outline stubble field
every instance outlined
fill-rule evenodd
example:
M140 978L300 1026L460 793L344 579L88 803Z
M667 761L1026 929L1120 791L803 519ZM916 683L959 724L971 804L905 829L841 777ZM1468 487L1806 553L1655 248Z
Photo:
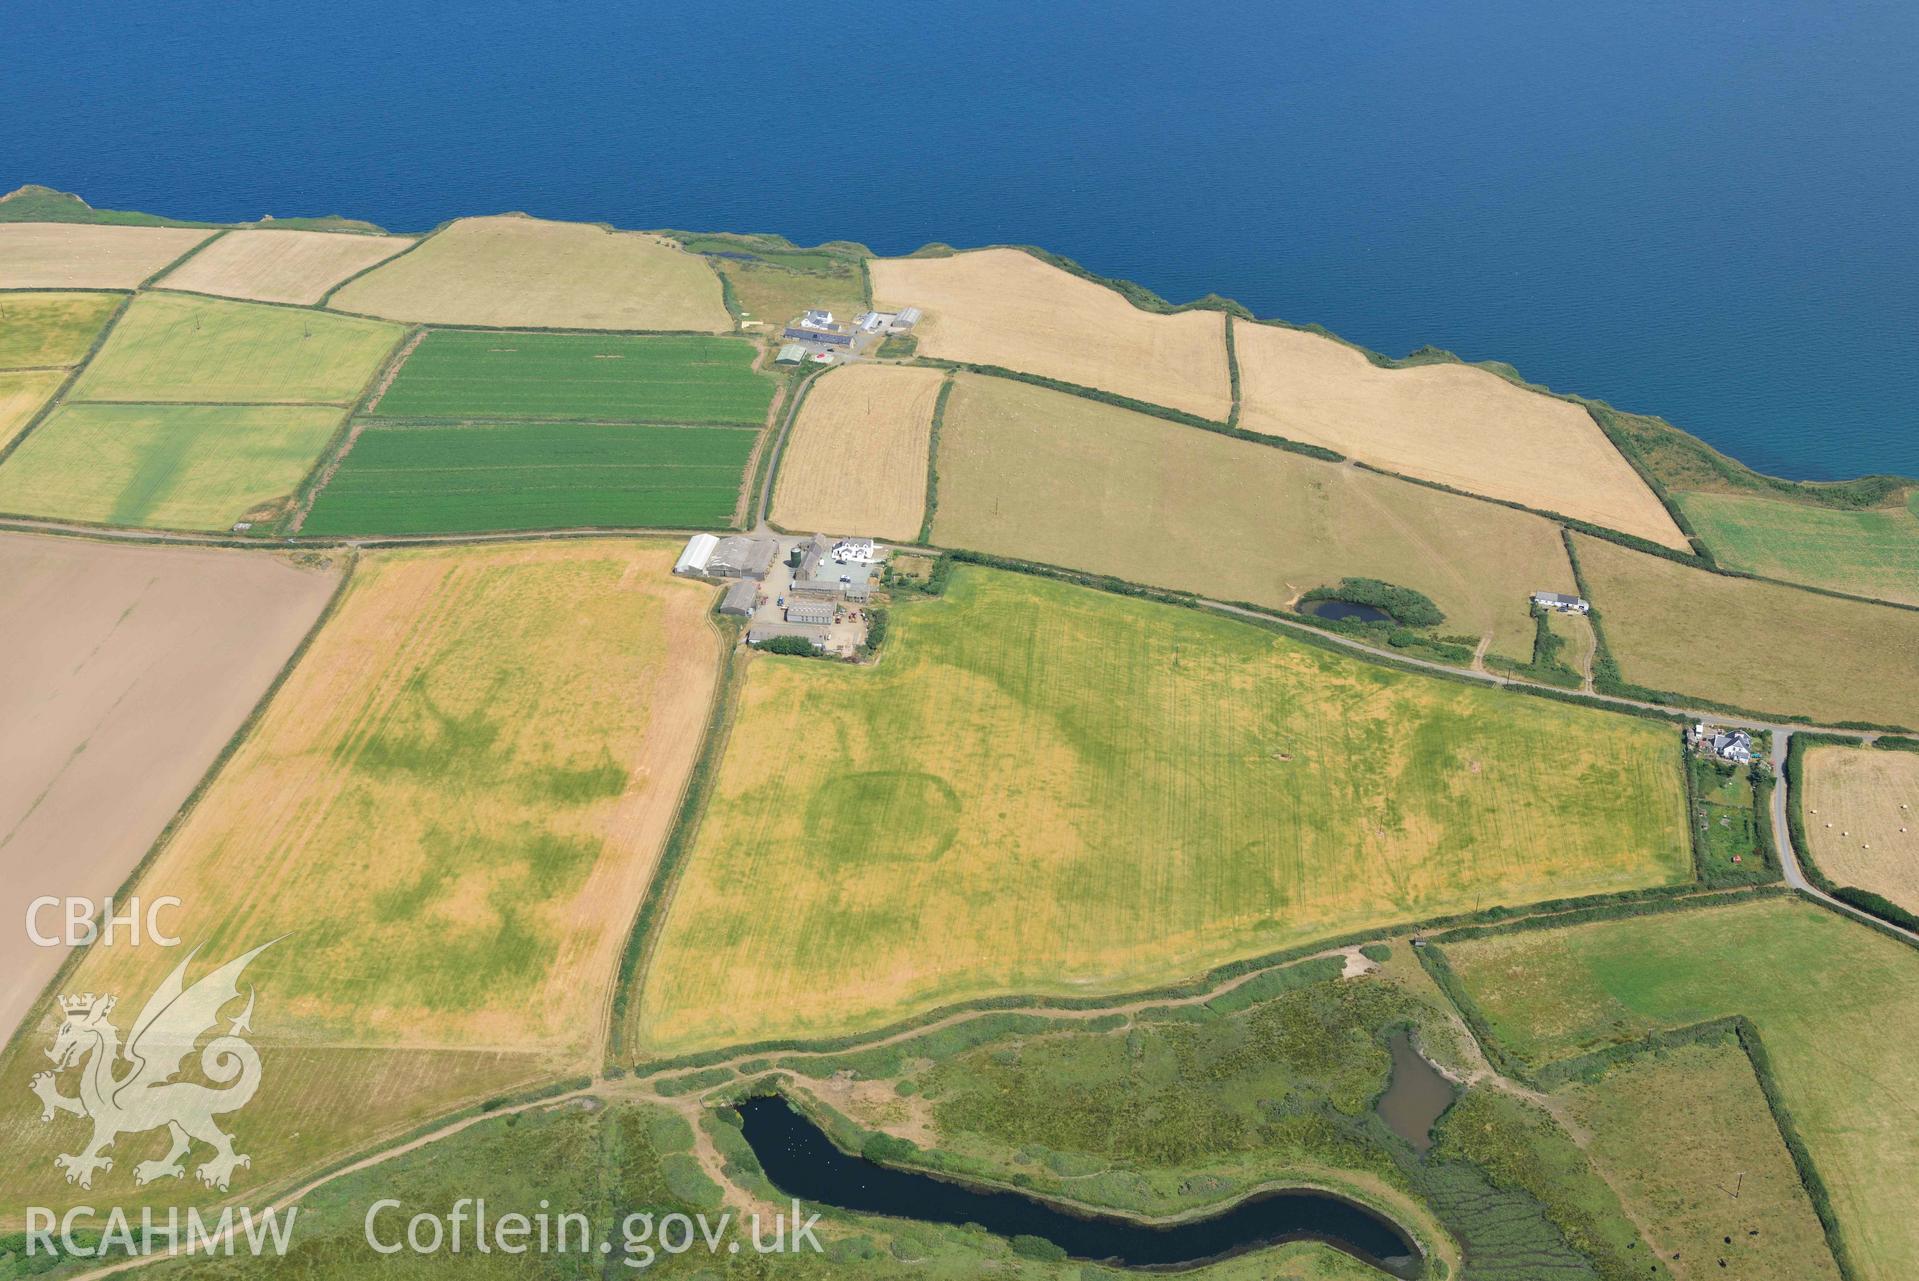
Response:
M936 369L858 364L837 370L812 384L781 459L771 518L784 529L860 534L898 540L916 540L923 520L933 412L945 374Z
M1742 494L1688 493L1679 495L1681 507L1720 562L1729 567L1880 599L1919 605L1919 515L1907 506L1860 510L1827 508Z
M1325 935L1457 910L1668 882L1689 875L1676 737L1644 721L1386 671L1214 616L999 572L961 567L943 599L897 609L887 652L872 668L764 656L753 660L710 800L634 1009L631 1044L664 1053L776 1036L827 1036L890 1022L937 1004L1000 992L1084 993L1130 989Z
M1383 468L1480 494L1574 517L1686 551L1690 545L1660 501L1583 408L1521 388L1488 371L1461 364L1437 363L1390 370L1375 365L1358 351L1320 335L1272 325L1236 323L1233 337L1240 370L1243 427L1325 447Z
M1919 915L1919 753L1854 747L1822 746L1812 749L1804 760L1805 792L1799 799L1811 854L1819 869L1835 882L1876 893Z
M214 233L200 229L82 224L21 222L0 224L0 289L132 289Z
M1848 720L1919 727L1919 670L1910 659L1919 652L1919 611L1838 599L1771 583L1713 574L1581 535L1574 535L1580 563L1606 641L1626 680L1648 688L1698 697L1767 713L1804 716L1828 723Z
M1556 527L1543 518L1012 381L961 374L942 419L934 536L938 543L1112 575L1128 580L1274 607L1289 605L1302 591L1350 576L1376 578L1425 592L1448 615L1441 632L1492 636L1495 652L1529 661L1535 632L1527 603L1533 590L1574 591L1573 577Z
M939 257L870 260L875 305L887 309L918 305L926 313L917 330L920 355L1009 368L1111 392L1223 422L1231 410L1231 388L1225 350L1223 312L1195 311L1164 315L1141 310L1115 291L1062 270L1018 249L996 248Z
M545 221L519 216L463 218L431 236L417 249L344 286L329 302L333 307L397 320L507 327L696 331L722 333L733 329L717 277L703 259L657 237L640 232L611 232L595 226Z
M392 552L363 560L334 615L235 755L138 884L142 895L178 895L177 932L213 963L279 937L246 973L259 995L254 1021L273 1089L241 1117L255 1146L254 1180L267 1180L535 1075L583 1072L599 1063L606 989L696 751L719 661L707 587L671 578L675 547L660 541L594 541ZM0 1179L6 1203L59 1206L88 1195L61 1183L50 1157L75 1138L24 1108L9 1111L0 1140L18 1159ZM78 989L143 997L180 958L170 948L95 946L72 978ZM19 1095L54 1025L43 1016L0 1065L0 1087ZM130 1198L131 1141L108 1179ZM140 1195L203 1198L201 1189L162 1184Z
M0 369L15 369L71 366L85 358L99 331L123 300L122 295L60 291L41 293L0 293Z
M230 231L158 282L160 287L259 301L305 304L318 303L331 288L351 276L381 262L416 243L410 238L276 229Z
M54 395L67 377L66 371L58 370L0 372L0 449L4 449Z
M1776 898L1735 905L1496 935L1445 945L1446 955L1508 1051L1535 1066L1582 1054L1662 1029L1742 1014L1756 1024L1786 1106L1829 1191L1848 1248L1863 1279L1898 1281L1919 1269L1919 1221L1911 1214L1910 1189L1919 1185L1919 1073L1906 1032L1919 1017L1919 952L1797 898Z

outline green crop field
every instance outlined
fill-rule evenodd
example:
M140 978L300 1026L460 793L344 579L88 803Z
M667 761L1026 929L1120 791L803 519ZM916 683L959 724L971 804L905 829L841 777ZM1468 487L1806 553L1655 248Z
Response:
M1821 507L1751 495L1711 493L1685 493L1677 496L1684 511L1719 561L1729 567L1881 599L1919 604L1919 517L1910 506L1861 510Z
M1785 1103L1831 1195L1845 1240L1862 1277L1902 1281L1919 1271L1919 1220L1911 1214L1911 1191L1919 1182L1919 1061L1911 1052L1910 1030L1919 1020L1919 951L1796 898L1772 898L1735 905L1495 935L1446 945L1444 954L1490 1021L1494 1038L1520 1060L1537 1066L1600 1049L1659 1030L1734 1015L1749 1017L1759 1031Z
M357 398L406 331L400 325L293 308L163 293L145 293L136 298L75 386L73 398L84 400L226 403L348 403Z
M339 467L321 491L301 529L308 534L385 534L577 527L651 527L726 526L733 522L745 467L760 433L742 428L558 423L519 423L397 426L365 422Z
M57 519L186 530L224 530L254 509L283 500L297 487L340 424L344 412L335 407L117 404L68 404L61 405L0 467L0 511Z
M641 336L433 331L407 357L390 387L378 400L374 412L384 417L459 418L553 418L672 423L761 425L765 421L777 384L752 368L756 347L741 339L701 336Z
M1342 931L1455 911L1684 880L1690 874L1677 734L1648 721L1382 669L1226 618L1001 572L961 567L943 599L897 607L887 651L873 667L771 657L754 658L708 808L658 941L628 1044L673 1050L772 1036L829 1035L888 1022L931 1005L1004 991L1119 991Z
M100 329L123 299L122 295L73 292L21 293L0 293L0 370L73 365L85 357Z

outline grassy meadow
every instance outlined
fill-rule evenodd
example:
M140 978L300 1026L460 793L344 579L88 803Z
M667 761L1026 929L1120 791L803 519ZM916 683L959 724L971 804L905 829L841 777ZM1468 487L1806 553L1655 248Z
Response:
M64 292L0 294L0 370L70 366L85 358L99 332L123 299L119 294Z
M1700 536L1721 563L1731 568L1875 598L1919 605L1919 517L1910 506L1859 509L1816 506L1755 495L1723 493L1681 493L1677 500Z
M708 619L711 589L672 578L673 544L626 539L397 551L363 558L335 613L255 726L137 884L143 896L178 895L177 933L212 962L280 937L249 971L271 1098L254 1103L243 1119L261 1180L292 1176L299 1163L342 1152L529 1077L584 1072L600 1062L605 992L693 761L718 667L719 643ZM74 1137L23 1107L9 1111L0 1140L17 1159L0 1178L0 1204L63 1205L80 1193L62 1184L50 1158ZM130 1003L154 987L181 955L122 942L90 949L72 980L75 989L119 993ZM0 1064L0 1085L18 1096L54 1026L42 1016ZM123 1151L108 1195L133 1194ZM340 1079L347 1060L363 1064L360 1082Z
M1005 991L1068 993L1128 990L1228 960L1362 927L1490 906L1679 881L1690 875L1677 736L1645 721L1384 670L1223 618L1000 572L961 567L943 599L897 608L883 661L867 668L764 656L753 660L713 792L633 1009L632 1044L657 1053L777 1036L825 1036L889 1022L930 1006Z
M20 370L16 371L0 371L0 449L5 449L61 387L67 376L63 370Z
M1574 1083L1561 1092L1564 1108L1589 1137L1587 1152L1645 1229L1651 1245L1675 1277L1704 1280L1729 1274L1754 1281L1841 1281L1818 1218L1743 1049L1729 1032L1723 1038L1639 1056L1610 1069L1597 1080Z
M1777 584L1714 574L1581 535L1574 536L1581 569L1606 641L1624 680L1640 686L1773 714L1807 717L1822 722L1854 721L1919 727L1919 668L1910 659L1919 652L1919 611L1833 598Z
M1445 954L1508 1052L1535 1066L1606 1048L1660 1030L1740 1014L1755 1023L1791 1117L1826 1185L1859 1276L1870 1281L1895 1281L1919 1270L1919 1222L1911 1213L1909 1189L1919 1185L1919 1070L1906 1032L1919 1017L1919 951L1797 898L1781 897L1724 906L1494 935L1445 945Z
M55 410L0 467L0 511L63 520L187 530L224 530L251 512L278 504L296 489L343 420L343 411L337 407L302 405L89 404L68 401Z
M1531 591L1576 589L1556 526L1539 517L1266 446L1236 440L1085 399L1003 379L961 374L943 415L937 461L938 491L933 534L937 543L1118 576L1127 580L1274 607L1286 607L1303 591L1351 577L1375 578L1424 592L1448 615L1440 632L1492 637L1494 651L1525 663L1532 657L1535 629L1527 604Z
M811 385L783 452L772 507L772 520L786 529L843 532L900 540L917 540L924 514L933 416L945 375L937 369L855 364L821 377Z
M634 424L514 423L397 426L366 421L300 527L305 534L390 534L507 530L588 526L647 527L729 526L734 522L744 471L760 433L737 427L677 427Z
M176 294L144 293L136 298L76 384L71 397L81 400L225 403L320 403L344 405L356 399L405 333L398 325L296 309Z
M762 425L776 390L772 379L753 370L756 349L746 341L719 337L538 334L439 330L430 332L407 357L372 411L383 417L533 419L580 419L669 423Z
M1876 893L1915 914L1919 914L1919 808L1919 753L1855 747L1821 746L1810 749L1804 761L1804 793L1794 798L1801 806L1810 855L1823 873L1834 882Z

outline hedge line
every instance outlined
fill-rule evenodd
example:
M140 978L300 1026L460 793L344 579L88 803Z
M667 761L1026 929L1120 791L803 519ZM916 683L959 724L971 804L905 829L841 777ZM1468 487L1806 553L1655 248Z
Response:
M942 382L937 394L930 425L923 519L917 541L922 545L930 545L934 520L938 504L937 463L945 412L956 380L950 371Z
M1822 1227L1837 1269L1845 1281L1854 1281L1859 1276L1831 1203L1830 1194L1801 1137L1780 1089L1767 1052L1756 1028L1744 1016L1734 1020L1738 1038L1747 1055L1782 1138Z

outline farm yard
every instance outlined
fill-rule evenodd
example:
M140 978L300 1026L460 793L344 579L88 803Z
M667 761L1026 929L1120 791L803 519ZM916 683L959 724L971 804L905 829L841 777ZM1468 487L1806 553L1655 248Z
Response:
M253 1025L274 1063L265 1095L241 1117L260 1180L274 1180L530 1078L591 1070L601 1055L603 995L675 810L707 713L720 658L707 587L671 578L674 546L626 539L401 551L363 556L338 608L271 704L137 885L142 895L178 895L177 931L222 959L277 938L247 973L261 994ZM65 1204L74 1196L50 1161L64 1136L21 1107L0 1118L0 1140L16 1158L0 1180L8 1204ZM79 991L149 992L180 958L169 950L120 942L92 947L71 980ZM55 1024L43 1015L0 1062L0 1089L22 1091ZM174 1200L213 1193L164 1184L137 1194Z
M332 233L301 230L231 230L158 281L158 287L260 301L302 304L318 303L332 287L412 246L416 241L405 237Z
M772 378L753 369L757 349L747 341L723 337L543 334L434 330L410 352L371 412L387 418L569 419L666 423L760 425L765 422L777 388Z
M213 232L200 229L43 222L0 222L0 289L133 289L207 239Z
M1506 933L1444 944L1443 952L1506 1051L1535 1068L1669 1028L1740 1014L1751 1020L1770 1060L1779 1095L1825 1184L1857 1274L1868 1281L1900 1281L1919 1269L1919 1223L1910 1212L1909 1189L1919 1185L1919 1148L1910 1139L1919 1118L1919 1076L1905 1032L1919 1016L1919 953L1799 898L1774 898L1729 905Z
M0 369L46 368L75 365L86 357L97 335L123 301L121 295L62 291L41 293L24 292L0 294Z
M338 582L338 565L316 558L306 563L211 549L166 549L0 532L0 657L0 719L9 729L0 739L0 909L11 924L0 950L0 1022L10 1033L64 957L65 952L30 946L21 924L30 900L42 894L101 896L114 893L185 799L312 625Z
M1879 599L1919 605L1919 515L1910 505L1865 509L1827 508L1745 494L1683 493L1677 496L1683 510L1717 559L1727 567Z
M304 405L221 405L81 403L70 401L58 407L0 466L0 512L90 523L188 530L224 530L250 513L279 505L299 484L341 424L345 411L336 407Z
M60 388L67 376L62 370L23 370L19 371L0 371L0 450L4 450Z
M1626 682L1767 713L1834 722L1849 720L1919 727L1919 671L1909 657L1919 651L1919 612L1828 597L1777 584L1713 574L1582 535L1573 535L1580 566L1605 641Z
M1810 748L1804 762L1804 794L1799 799L1811 858L1830 881L1875 893L1914 914L1919 914L1919 752L1834 746Z
M811 386L782 455L771 518L783 528L851 533L905 541L917 540L924 514L933 414L945 376L939 369L856 364L817 379Z
M338 467L319 492L299 530L308 535L439 533L574 527L726 527L735 523L745 469L761 433L744 428L541 422L444 425L363 421Z
M1233 331L1243 398L1242 427L1324 447L1393 471L1617 529L1683 551L1690 545L1658 498L1582 407L1525 389L1487 370L1446 361L1390 370L1374 364L1360 351L1320 335L1275 325L1237 322Z
M1348 577L1373 577L1424 592L1448 615L1441 631L1493 637L1493 651L1527 662L1536 631L1526 603L1533 590L1574 591L1574 580L1557 529L1543 518L1005 379L960 374L942 419L934 534L937 543L1110 575L1132 581L1273 607L1288 607L1301 592Z
M515 215L459 219L425 239L420 247L346 284L328 300L333 308L397 320L500 327L729 332L734 324L723 303L720 280L703 259L655 236L639 232L616 232L585 224L551 222Z
M752 661L712 794L639 992L629 1044L660 1054L770 1037L822 1037L885 1024L938 1004L1008 991L1083 994L1130 989L1339 932L1477 907L1662 884L1689 876L1678 740L1650 722L1384 670L1215 616L995 571L961 566L941 600L896 608L886 662L869 668L761 656Z
M917 330L920 356L998 366L1082 385L1223 422L1232 408L1222 312L1200 310L1164 315L1140 309L1115 290L1074 275L1019 249L993 248L938 257L874 259L869 263L875 305L885 310L917 305L926 313Z
M80 400L222 403L320 403L346 405L358 396L404 335L400 326L297 309L176 294L144 293L136 298L75 385L71 397Z

